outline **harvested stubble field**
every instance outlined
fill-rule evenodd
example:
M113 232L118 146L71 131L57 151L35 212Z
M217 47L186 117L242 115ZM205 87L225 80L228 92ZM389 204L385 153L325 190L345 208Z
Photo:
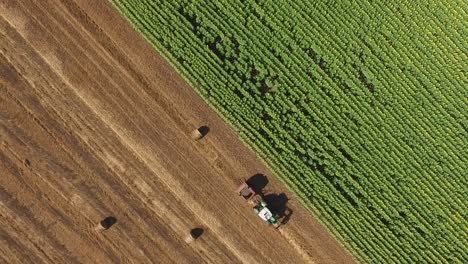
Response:
M352 259L298 201L240 141L236 135L197 95L183 80L123 18L110 3L103 1L75 1L0 1L0 263L240 263L352 263ZM289 221L279 232L264 225L234 192L239 177L248 177L257 173L269 175L268 188L289 198L288 205L294 212ZM109 215L116 217L117 223L106 232L98 233L93 229L99 221ZM190 131L201 125L208 125L211 131L203 140L196 142L190 138ZM191 228L202 227L205 233L195 242L188 244L183 241Z

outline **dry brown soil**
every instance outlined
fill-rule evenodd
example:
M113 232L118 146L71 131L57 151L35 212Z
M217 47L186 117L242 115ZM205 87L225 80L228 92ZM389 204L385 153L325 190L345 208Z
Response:
M108 1L2 0L0 6L0 263L316 263L352 263L352 259L286 188L240 141L236 135L197 95L193 90L120 15ZM234 191L240 177L247 177L261 172L269 177L268 189L275 193L284 193L289 198L288 205L293 212L288 223L278 230L264 224ZM95 232L95 225L106 216L114 216L118 222L107 231ZM190 139L190 132L201 124L210 127L208 135L200 141ZM186 244L185 239L191 229L197 227L205 231L198 240Z

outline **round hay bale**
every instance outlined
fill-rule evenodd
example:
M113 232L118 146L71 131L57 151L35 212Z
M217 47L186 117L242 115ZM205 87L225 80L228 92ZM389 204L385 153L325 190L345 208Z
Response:
M96 231L100 232L104 231L108 229L112 226L117 222L117 219L115 217L111 216L104 218L103 220L99 222L97 226L95 228Z
M202 126L196 129L191 132L191 136L194 140L198 140L204 137L208 134L209 130L209 127L207 126Z
M200 237L204 232L205 231L201 228L195 228L190 231L190 232L184 239L186 243L190 243L194 241Z
M107 230L99 223L95 228L95 231L100 232Z
M184 240L185 240L186 243L190 243L194 241L195 240L190 234L186 236Z
M198 129L196 129L191 132L191 136L194 140L198 140L202 138L203 136Z

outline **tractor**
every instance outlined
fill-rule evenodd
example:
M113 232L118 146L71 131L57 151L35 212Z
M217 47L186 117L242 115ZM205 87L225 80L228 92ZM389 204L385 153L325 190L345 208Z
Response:
M272 225L277 229L281 224L277 215L274 215L268 207L267 203L263 200L261 196L259 195L250 187L245 179L241 179L241 183L237 191L238 195L245 199L249 204L253 206L254 211L261 219L267 223Z

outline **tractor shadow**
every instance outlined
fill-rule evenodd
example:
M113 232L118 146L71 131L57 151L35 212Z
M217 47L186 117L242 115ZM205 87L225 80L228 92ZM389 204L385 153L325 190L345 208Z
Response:
M264 188L265 188L268 183L268 179L264 174L258 173L251 177L247 180L247 183L255 192L256 193L263 197Z
M269 182L267 176L263 174L259 173L249 178L246 182L255 192L257 194L268 204L268 208L272 211L273 214L282 219L280 224L286 224L289 220L293 212L287 205L289 199L285 193L278 193L280 194L270 192L266 187Z
M275 194L277 193L271 193L266 195L265 196L264 194L263 199L268 205L273 214L276 214L279 218L283 218L281 222L282 224L286 224L289 220L293 212L287 205L289 199L285 193Z

